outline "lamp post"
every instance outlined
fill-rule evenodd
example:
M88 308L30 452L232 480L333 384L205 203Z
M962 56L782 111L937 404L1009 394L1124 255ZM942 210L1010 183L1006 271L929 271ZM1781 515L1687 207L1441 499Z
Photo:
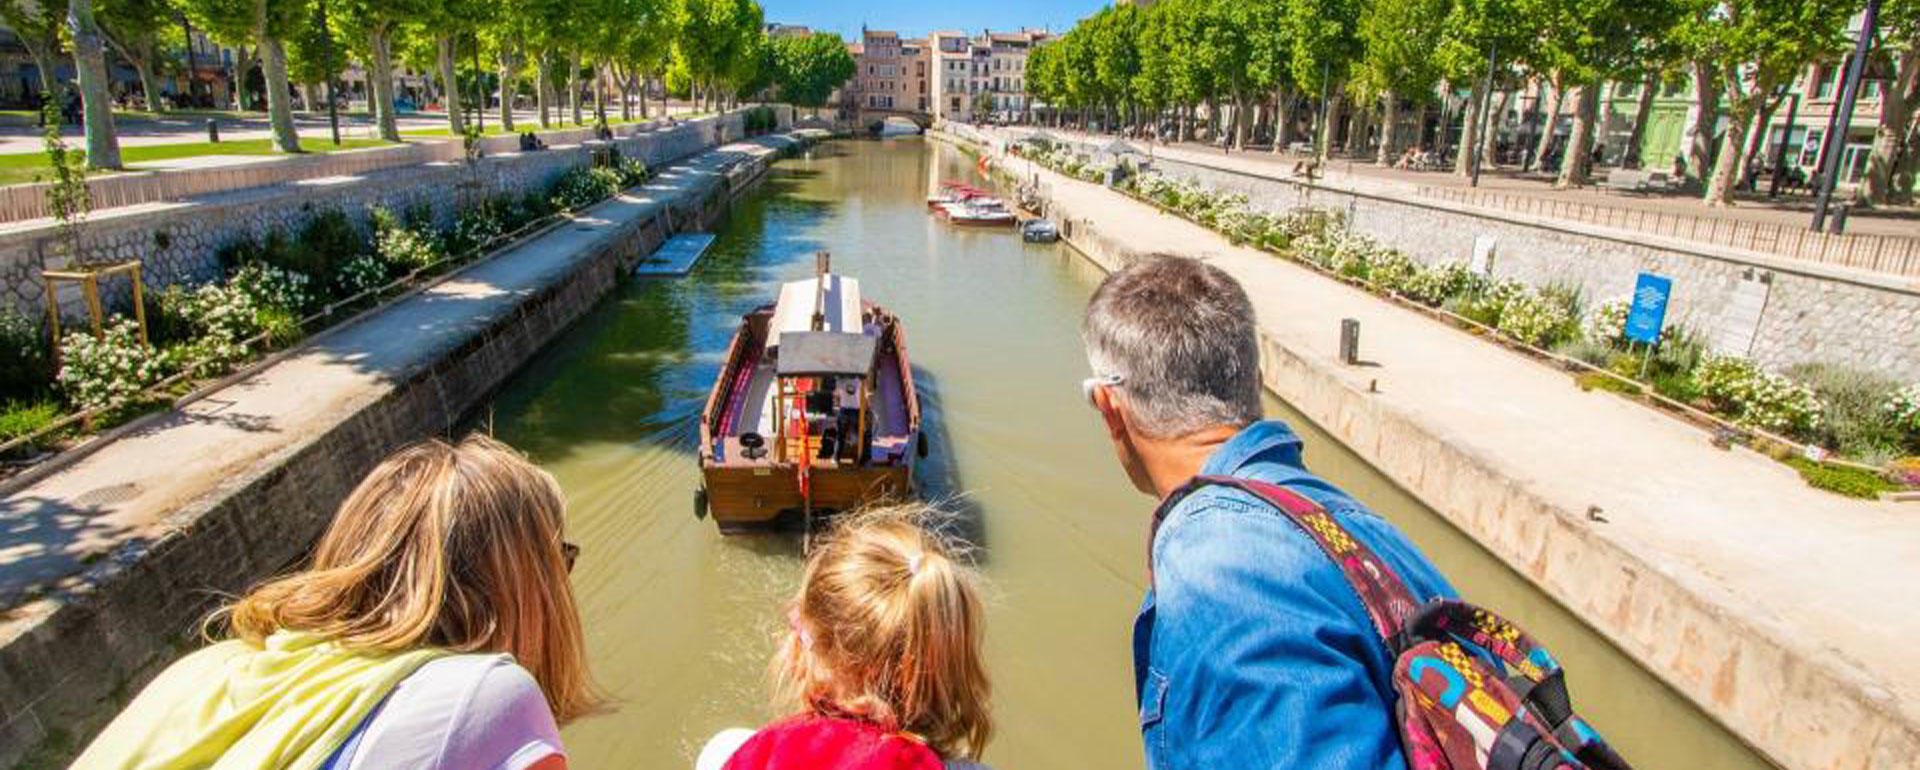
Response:
M1769 198L1777 197L1781 186L1781 182L1786 172L1787 145L1790 143L1797 116L1797 111L1800 101L1800 94L1796 92L1787 93L1789 100L1788 109L1780 140L1775 149L1775 155L1768 193Z
M1470 187L1478 187L1482 157L1481 149L1487 144L1487 138L1484 133L1493 129L1493 122L1489 114L1492 97L1493 81L1495 73L1497 50L1497 42L1490 44L1487 73L1481 106L1481 135L1472 137L1472 145L1469 149L1471 165ZM1469 137L1463 137L1463 141Z
M1823 150L1819 190L1810 229L1819 232L1825 223L1845 148L1853 111L1860 87L1867 57L1871 49L1878 13L1882 0L1868 0L1852 58L1845 73L1839 100L1836 104ZM1844 220L1839 220L1834 223L1839 226Z

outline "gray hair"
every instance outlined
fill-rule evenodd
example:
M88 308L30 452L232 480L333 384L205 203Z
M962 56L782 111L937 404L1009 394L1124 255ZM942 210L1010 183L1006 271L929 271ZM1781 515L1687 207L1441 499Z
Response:
M1253 307L1240 284L1226 272L1195 259L1155 254L1108 275L1092 296L1081 327L1089 362L1097 376L1118 376L1131 414L1143 434L1156 439L1176 438L1215 426L1241 427L1262 418L1258 348Z

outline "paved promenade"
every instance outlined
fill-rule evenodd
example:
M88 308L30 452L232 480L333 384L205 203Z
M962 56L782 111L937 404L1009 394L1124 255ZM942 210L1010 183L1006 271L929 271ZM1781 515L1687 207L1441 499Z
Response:
M1104 188L1041 170L1051 187L1052 215L1070 218L1077 237L1138 254L1164 252L1204 257L1236 276L1253 296L1267 341L1351 394L1363 394L1378 381L1368 409L1409 424L1480 465L1495 467L1521 495L1542 499L1559 514L1554 521L1525 521L1533 512L1500 507L1515 498L1502 489L1439 489L1442 478L1400 478L1394 471L1435 462L1412 457L1369 413L1321 408L1342 401L1314 390L1283 395L1579 614L1783 765L1793 768L1915 767L1920 746L1920 662L1909 641L1920 637L1920 609L1910 597L1920 578L1920 505L1858 501L1811 489L1789 468L1747 450L1716 450L1703 431L1611 394L1580 391L1565 373L1261 251L1232 246L1213 232ZM1337 358L1339 320L1361 321L1363 367L1342 367ZM1568 549L1561 530L1575 532L1581 547ZM1025 174L1030 164L1014 160L1009 167ZM1602 522L1583 515L1597 505Z
M774 152L765 142L746 142L722 147L666 169L653 181L372 316L320 336L282 362L171 415L158 424L112 443L72 466L0 500L0 530L8 534L0 549L0 608L12 608L22 596L70 583L106 554L127 542L157 540L175 528L174 516L183 506L219 489L240 471L329 431L367 404L383 397L413 371L437 361L445 351L569 271L590 252L582 246L604 240L608 231L651 217L666 200L747 155ZM0 624L0 646L16 632Z

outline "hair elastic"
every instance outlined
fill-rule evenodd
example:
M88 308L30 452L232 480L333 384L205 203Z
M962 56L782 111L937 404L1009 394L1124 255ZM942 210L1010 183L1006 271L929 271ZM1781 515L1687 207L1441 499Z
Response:
M925 556L924 552L918 552L909 557L907 566L910 574L917 576L922 566Z

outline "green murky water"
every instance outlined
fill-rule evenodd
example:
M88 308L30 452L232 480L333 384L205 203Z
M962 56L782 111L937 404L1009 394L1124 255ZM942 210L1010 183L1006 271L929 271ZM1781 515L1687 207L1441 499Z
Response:
M763 671L783 601L793 589L800 563L797 543L782 537L724 538L694 514L696 419L740 314L770 299L780 282L807 276L816 250L832 251L835 270L861 278L865 294L903 317L934 444L925 477L928 494L946 499L970 521L992 589L988 641L999 732L985 759L1000 768L1126 768L1142 766L1132 705L1128 632L1145 580L1143 559L1149 501L1130 490L1077 386L1086 371L1076 338L1079 314L1101 273L1065 247L1024 245L1011 233L958 230L928 218L922 202L933 181L972 176L968 159L946 146L896 140L829 144L779 166L762 188L737 206L703 265L690 278L628 284L514 378L482 419L553 472L569 494L570 537L584 546L577 580L596 676L620 701L618 711L570 726L564 734L576 768L685 768L713 731L767 720ZM1269 408L1308 435L1310 465L1403 525L1470 597L1508 612L1548 641L1570 670L1576 698L1595 723L1641 767L1707 770L1767 767L1762 759L1419 503L1276 401Z

